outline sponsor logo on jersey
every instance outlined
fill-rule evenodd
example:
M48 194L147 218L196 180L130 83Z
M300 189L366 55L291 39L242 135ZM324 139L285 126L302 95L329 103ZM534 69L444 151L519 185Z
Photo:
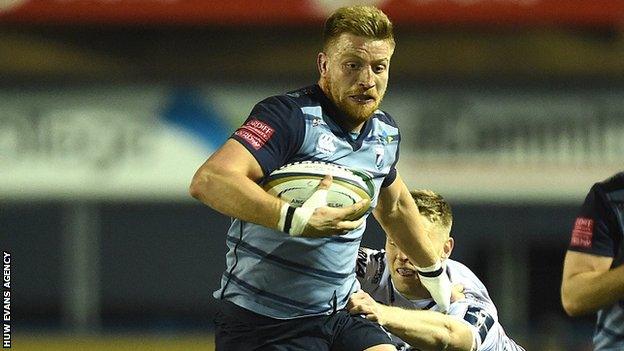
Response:
M326 134L325 133L320 135L318 140L316 150L322 153L329 154L331 154L335 152L337 148L335 145L335 139L334 135Z
M594 220L590 218L578 217L575 222L574 227L572 231L572 236L570 246L574 247L587 248L592 248L592 241L594 224Z
M271 138L274 133L275 129L263 122L256 119L250 119L234 133L237 136L244 140L252 147L256 150L258 150L265 145L267 141Z

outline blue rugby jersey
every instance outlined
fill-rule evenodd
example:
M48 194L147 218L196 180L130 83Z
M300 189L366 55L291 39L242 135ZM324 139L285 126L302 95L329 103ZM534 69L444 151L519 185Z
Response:
M485 286L468 267L457 261L446 259L446 271L452 284L462 284L464 288L465 299L457 301L451 303L448 315L466 324L471 329L476 347L475 351L525 351L523 347L519 346L510 338L506 334L502 326L499 322L497 310ZM431 298L419 300L411 300L405 297L395 288L390 275L390 265L387 261L385 250L374 250L362 247L359 251L357 262L357 278L361 285L361 289L369 294L373 299L381 304L400 307L406 309L440 311L439 306ZM400 351L418 351L414 348L396 336L391 335Z
M296 238L284 233L255 224L234 219L227 235L226 269L222 277L220 289L214 292L214 297L228 300L242 307L266 316L282 319L328 314L345 306L349 296L358 287L355 272L355 265L358 249L365 225L344 235L324 238ZM324 161L367 172L373 176L374 194L367 217L376 203L381 187L390 185L396 178L396 166L400 139L398 126L388 114L377 110L365 124L355 139L335 122L344 117L324 94L318 84L282 95L271 97L257 104L244 124L231 137L246 147L259 163L265 176L284 164L301 161Z
M624 171L606 180L593 185L586 198L576 219L572 232L570 244L568 250L581 252L613 258L611 269L624 264ZM601 351L624 350L624 299L616 303L599 310L597 314L597 320L593 338L594 350Z

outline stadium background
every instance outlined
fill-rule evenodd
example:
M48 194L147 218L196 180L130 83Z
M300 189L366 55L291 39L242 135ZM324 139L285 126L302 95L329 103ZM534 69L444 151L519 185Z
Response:
M216 289L224 262L224 234L230 220L191 200L186 189L195 169L246 117L253 104L264 97L316 82L315 56L320 46L321 19L333 8L356 1L45 0L0 0L0 248L12 253L12 341L16 350L212 349L212 291ZM624 4L617 0L578 1L532 0L373 0L395 20L398 46L392 65L389 91L382 107L394 115L403 129L400 171L410 187L432 188L447 197L455 212L454 234L457 244L453 257L472 267L489 288L507 332L529 350L589 350L593 317L568 319L560 307L559 290L562 262L575 213L591 184L622 169L624 150ZM371 219L364 243L377 248L383 244L383 234Z

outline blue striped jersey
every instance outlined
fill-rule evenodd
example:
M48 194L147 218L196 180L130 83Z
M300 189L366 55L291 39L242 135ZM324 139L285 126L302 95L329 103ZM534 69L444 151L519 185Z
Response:
M621 172L602 182L594 184L587 195L578 215L575 221L568 250L586 253L613 258L611 269L620 266L624 263L624 172ZM593 338L594 350L601 351L624 350L624 300L620 300L614 304L600 309L597 313L597 320Z
M524 349L507 336L498 320L497 310L484 285L469 268L457 261L446 259L445 268L452 284L462 284L464 288L465 299L451 303L448 315L465 323L471 328L477 351L524 351ZM363 291L367 292L373 299L382 304L400 307L406 309L439 311L439 307L431 298L419 300L411 300L405 297L394 287L389 270L390 266L386 260L385 250L374 250L366 248L361 248L358 255L357 268L357 278ZM393 337L400 350L418 350L394 335Z
M345 306L350 295L358 286L355 274L355 261L365 225L344 235L321 238L290 237L288 234L234 218L227 235L226 269L221 280L221 288L213 293L216 298L225 299L256 313L279 319L328 314ZM257 104L246 121L231 137L241 143L257 160L265 176L284 164L305 161L325 161L366 172L372 176L374 194L367 217L375 205L381 187L389 185L395 180L400 137L397 125L387 113L378 110L366 121L359 134L355 135L342 129L337 122L345 118L323 93L319 86L315 85L282 95L268 98Z

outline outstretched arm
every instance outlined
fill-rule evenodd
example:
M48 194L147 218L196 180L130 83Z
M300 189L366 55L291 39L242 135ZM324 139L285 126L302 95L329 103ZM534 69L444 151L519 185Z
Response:
M419 216L418 208L410 194L409 190L398 173L395 181L389 186L381 189L379 196L377 205L373 212L373 214L386 233L406 255L412 263L419 267L428 267L435 264L440 259L433 250L431 240L426 234Z
M395 180L390 186L381 189L376 209L372 212L388 236L406 255L411 262L418 267L419 279L443 311L447 311L450 305L451 287L448 277L444 272L439 254L434 251L431 240L425 232L419 215L419 211L407 187L398 174Z
M563 306L567 314L571 316L576 316L595 312L601 308L612 304L624 298L624 266L620 266L616 268L610 269L613 259L612 257L601 256L573 251L568 251L565 258L563 270L563 276L561 290L561 297Z
M468 325L450 316L434 311L407 310L398 307L386 306L376 302L365 291L358 291L351 296L348 307L351 314L364 314L367 319L375 321L412 346L422 350L472 351L475 347L473 332Z

